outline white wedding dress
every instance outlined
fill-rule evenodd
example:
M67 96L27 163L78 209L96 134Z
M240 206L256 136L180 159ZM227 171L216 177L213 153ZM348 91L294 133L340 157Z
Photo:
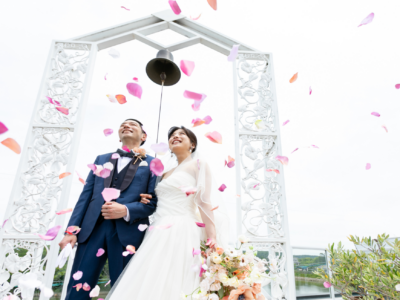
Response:
M193 249L200 250L200 242L207 239L204 228L198 227L196 222L202 222L196 202L193 194L188 196L179 188L183 186L197 186L195 171L191 172L194 168L197 169L198 162L192 161L183 168L178 168L169 176L161 181L155 189L158 199L157 209L154 215L154 221L147 230L142 244L121 275L105 300L179 300L182 293L188 295L198 288L200 283L199 271L194 271L194 266L199 265L200 255L193 255Z

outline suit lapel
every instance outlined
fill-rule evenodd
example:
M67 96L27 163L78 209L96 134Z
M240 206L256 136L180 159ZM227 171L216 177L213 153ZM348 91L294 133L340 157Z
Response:
M104 179L104 186L105 188L109 188L110 187L114 172L115 172L117 165L117 160L119 159L112 159L112 153L109 160L109 162L111 162L112 163L114 167L113 166L113 170L111 172L110 176L108 176L108 177Z
M120 191L123 192L131 183L135 175L142 160L138 159L135 156L130 163L126 174L120 188Z

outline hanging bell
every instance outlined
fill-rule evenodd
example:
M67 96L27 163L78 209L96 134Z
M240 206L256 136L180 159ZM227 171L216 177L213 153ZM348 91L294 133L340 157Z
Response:
M146 67L146 72L148 76L153 82L157 84L162 85L162 80L164 80L164 86L171 86L175 84L180 80L181 74L179 67L174 63L173 59L173 55L167 50L160 50L157 54L156 58L151 60Z

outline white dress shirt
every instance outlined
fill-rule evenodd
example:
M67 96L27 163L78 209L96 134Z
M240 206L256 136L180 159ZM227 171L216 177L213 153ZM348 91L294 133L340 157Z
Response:
M120 173L122 169L128 165L132 160L132 158L128 157L120 157L118 160L117 168L117 172ZM128 208L125 206L126 207L127 215L124 217L122 218L127 222L131 221L130 220L130 217ZM125 150L120 149L123 151Z

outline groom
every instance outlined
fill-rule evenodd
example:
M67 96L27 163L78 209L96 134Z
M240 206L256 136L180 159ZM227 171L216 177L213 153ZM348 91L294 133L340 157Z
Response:
M118 149L119 158L112 158L112 153L99 155L93 163L101 166L110 161L114 166L109 177L105 178L97 176L91 171L70 219L68 226L78 226L82 230L76 235L67 233L59 245L63 249L69 242L73 248L76 242L79 242L68 286L66 300L85 300L90 299L89 292L82 289L78 291L74 286L86 283L90 286L90 290L95 287L107 259L108 258L111 283L113 285L133 255L123 256L126 246L131 245L138 249L142 242L145 232L138 229L139 224L149 224L149 216L156 210L157 200L154 190L157 176L153 176L149 168L153 157L149 156L144 157L139 154ZM134 119L127 119L121 125L118 132L122 144L121 148L125 146L131 150L139 147L145 143L147 135L143 129L142 123ZM120 190L120 197L110 202L105 202L102 193L105 188L112 188ZM82 278L76 280L71 276L78 271L83 272ZM143 198L150 198L150 203L146 205L139 202ZM106 253L99 255L98 249L103 249ZM152 196L141 195L145 193Z

